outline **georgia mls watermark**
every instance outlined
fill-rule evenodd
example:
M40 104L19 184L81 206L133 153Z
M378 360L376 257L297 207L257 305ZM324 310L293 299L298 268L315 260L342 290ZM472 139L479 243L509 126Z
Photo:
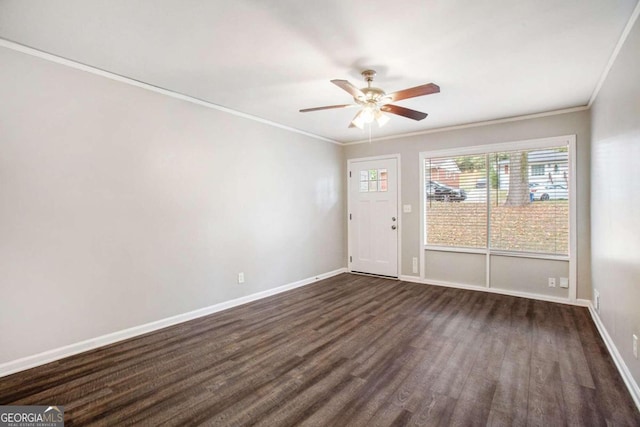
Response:
M40 406L32 405L30 406L0 406L0 427L64 427L64 406Z

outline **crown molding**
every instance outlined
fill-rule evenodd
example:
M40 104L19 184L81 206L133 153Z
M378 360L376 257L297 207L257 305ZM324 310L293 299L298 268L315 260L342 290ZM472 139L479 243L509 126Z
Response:
M640 2L638 2L627 23L621 35L597 84L592 94L588 103L588 107L591 107L595 101L603 85L607 78L609 73L615 62L620 51L632 29L640 14Z
M213 109L292 132L304 135L308 137L342 146L354 145L409 137L471 128L538 118L581 111L589 109L595 100L632 28L640 15L640 1L632 13L589 100L587 105L551 111L491 120L437 128L414 132L348 142L339 141L278 123L266 119L209 102L205 100L140 81L66 58L39 50L4 38L0 38L0 46L9 49L73 68L168 96L208 108Z
M431 129L420 131L382 137L369 139L343 143L341 144L346 146L386 140L397 139L434 133L446 132L451 131L471 128L491 125L539 118L588 110L590 107L585 105L558 110L511 117L465 124Z
M0 38L0 46L15 51L96 75L157 93L204 107L220 111L264 124L296 133L304 135L308 137L342 146L342 143L332 139L274 122L266 119L209 102L205 100L174 91L111 72L43 51L24 45L2 38Z

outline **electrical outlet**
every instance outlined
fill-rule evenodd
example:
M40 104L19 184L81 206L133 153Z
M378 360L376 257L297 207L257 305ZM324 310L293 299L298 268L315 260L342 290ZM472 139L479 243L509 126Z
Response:
M594 290L594 304L596 311L599 311L600 305L600 295L598 291L596 290Z
M548 286L551 287L556 287L556 281L555 277L549 277L548 280Z
M245 282L245 277L243 272L239 272L241 273L238 273L238 284L241 284Z
M638 336L634 334L633 337L633 354L636 359L638 358Z
M414 273L418 273L418 259L417 257L413 257L412 262L412 272Z
M559 286L562 288L568 288L569 286L569 281L567 277L560 277L560 279Z

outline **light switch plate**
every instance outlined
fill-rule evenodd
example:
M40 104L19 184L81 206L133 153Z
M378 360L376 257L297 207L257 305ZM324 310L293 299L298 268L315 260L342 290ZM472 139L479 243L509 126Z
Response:
M559 286L562 288L568 288L569 286L569 282L568 278L564 277L560 277Z

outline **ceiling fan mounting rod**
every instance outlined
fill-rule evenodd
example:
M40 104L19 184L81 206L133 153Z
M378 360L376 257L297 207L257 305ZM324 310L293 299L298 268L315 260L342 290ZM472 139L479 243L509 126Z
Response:
M373 80L376 75L376 72L373 70L365 70L361 73L368 85L368 87L371 87L371 84Z
M379 101L385 96L385 92L381 89L374 87L372 87L372 83L377 73L373 70L365 70L361 72L361 74L367 83L367 87L361 89L361 92L359 96L354 96L354 100L361 105L371 105L375 104Z

